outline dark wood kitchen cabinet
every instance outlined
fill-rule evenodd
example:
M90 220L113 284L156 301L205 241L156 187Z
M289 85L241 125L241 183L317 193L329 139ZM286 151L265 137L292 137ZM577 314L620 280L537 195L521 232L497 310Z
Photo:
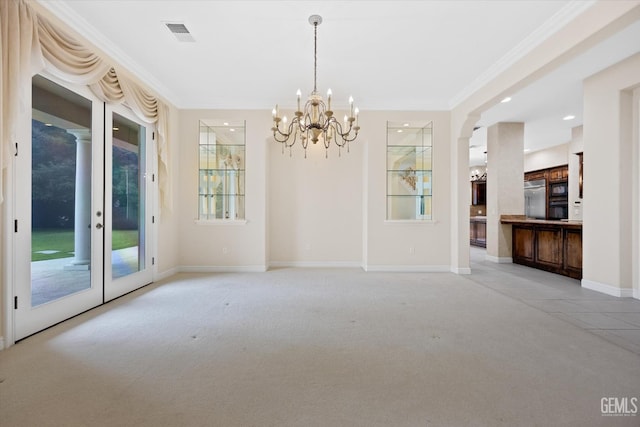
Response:
M512 224L512 254L513 262L579 279L582 279L582 226L581 222L533 220L524 219L518 220L503 220L502 223Z
M555 167L528 172L524 173L524 181L530 181L544 179L548 182L546 183L561 181L566 181L568 178L568 165L563 165Z
M476 206L479 205L486 205L486 181L472 181L472 205Z

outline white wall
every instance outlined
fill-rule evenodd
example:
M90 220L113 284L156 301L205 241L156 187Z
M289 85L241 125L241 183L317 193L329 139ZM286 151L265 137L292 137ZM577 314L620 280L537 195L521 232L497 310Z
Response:
M5 276L7 272L5 264L7 259L5 252L5 248L7 245L3 234L5 227L4 211L7 207L5 201L0 207L0 351L6 346L9 347L9 342L5 343L5 295L7 293L9 287L8 280L6 280ZM0 189L5 197L8 193L5 184L7 181L5 176L2 176L2 187ZM5 174L5 169L0 166L0 173Z
M180 137L174 147L179 156L179 179L175 194L179 217L178 262L182 269L192 271L239 270L262 271L267 268L266 236L266 168L267 144L265 140L265 131L271 127L269 111L234 110L181 110L179 116L179 127ZM246 120L246 189L246 224L217 222L213 221L204 225L196 223L198 216L198 189L199 123L200 119L225 120L236 122Z
M309 146L306 160L301 146L293 146L291 157L270 135L271 121L269 111L221 111L189 110L180 112L180 142L179 181L176 196L180 214L179 235L179 264L188 270L245 269L257 270L270 266L364 266L369 269L450 270L449 258L450 154L448 146L450 127L448 112L363 112L360 116L361 134L350 146L350 153L343 150L340 157L336 146L331 147L326 159L324 146ZM246 225L198 225L195 221L197 214L198 120L207 119L247 120ZM386 121L434 121L433 221L403 222L386 222Z
M638 236L630 232L633 228L632 214L637 198L633 193L632 178L636 167L631 154L637 150L638 142L637 132L633 131L634 123L632 90L640 84L640 53L629 58L585 80L584 89L584 125L583 130L584 152L584 205L583 216L585 226L583 230L583 286L620 296L632 296L632 248L638 246Z
M559 166L566 165L568 164L568 158L569 144L567 143L525 154L524 157L524 171L527 172Z
M370 270L451 270L450 248L451 240L450 205L451 201L450 148L450 112L386 112L374 111L362 113L361 117L362 135L366 145L366 158L364 174L365 182L365 269ZM399 122L406 121L433 121L433 221L414 221L406 222L386 220L386 129L387 121ZM468 176L465 181L465 185L469 185Z
M270 266L363 266L368 269L435 270L450 270L449 232L450 178L449 174L450 154L448 146L450 127L448 112L363 112L360 116L361 134L350 146L350 153L343 150L340 157L336 146L331 147L326 159L323 145L309 146L306 160L301 146L293 146L291 156L270 136L271 120L269 111L218 111L191 110L180 112L180 176L177 194L180 215L179 236L179 264L188 270L198 271L240 269L258 270ZM197 214L198 120L208 119L246 120L247 137L246 214L246 225L198 225L195 220ZM434 121L433 221L403 222L386 222L386 121Z
M633 98L633 127L632 140L636 142L633 145L633 169L632 178L633 206L632 217L633 221L632 226L632 234L633 238L632 245L632 273L633 297L640 300L640 86L634 89Z
M267 148L269 167L267 178L269 195L268 206L269 257L271 266L285 265L290 266L361 266L363 253L363 159L366 146L369 142L364 135L359 135L357 139L350 143L349 152L344 148L340 154L337 146L331 146L327 154L322 143L309 144L306 160L299 140L291 149L291 156L288 148L282 153L282 145L275 142L269 132L271 124L263 124L262 142Z

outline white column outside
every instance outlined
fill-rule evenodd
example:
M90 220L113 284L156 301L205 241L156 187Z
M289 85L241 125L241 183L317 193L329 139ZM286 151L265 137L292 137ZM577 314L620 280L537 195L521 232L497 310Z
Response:
M90 270L91 252L91 169L92 164L91 145L91 131L88 129L69 129L68 132L76 137L76 170L75 193L74 246L74 259L70 264L65 266L65 270Z

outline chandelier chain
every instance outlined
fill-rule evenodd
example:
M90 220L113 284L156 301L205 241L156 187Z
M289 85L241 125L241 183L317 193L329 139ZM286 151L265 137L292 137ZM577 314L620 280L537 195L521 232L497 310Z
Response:
M317 91L317 28L318 24L316 21L314 24L314 93L318 92Z

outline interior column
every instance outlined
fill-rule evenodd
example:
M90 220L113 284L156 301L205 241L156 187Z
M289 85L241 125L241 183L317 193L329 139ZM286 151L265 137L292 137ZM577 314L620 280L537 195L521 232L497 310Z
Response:
M496 262L512 262L512 256L511 225L501 225L500 220L500 215L524 215L524 193L523 189L524 175L524 123L515 122L513 123L497 123L488 128L487 133L487 247L486 256L488 260Z

